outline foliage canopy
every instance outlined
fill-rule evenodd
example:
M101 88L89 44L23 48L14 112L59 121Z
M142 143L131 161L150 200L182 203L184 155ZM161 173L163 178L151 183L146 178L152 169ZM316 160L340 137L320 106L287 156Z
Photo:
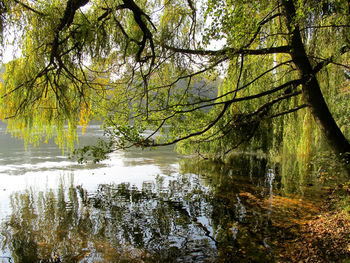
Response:
M85 127L91 119L102 119L112 139L118 137L117 147L164 145L178 142L183 150L212 151L219 155L227 153L253 137L260 138L272 137L277 139L264 143L272 145L286 134L288 118L283 116L303 109L303 119L313 118L336 154L349 152L349 123L347 114L349 94L350 3L344 0L281 0L277 1L217 0L198 1L92 0L36 0L1 0L0 13L3 46L9 43L19 49L19 57L6 64L0 91L1 100L0 115L3 120L7 120L9 129L17 136L34 143L52 136L54 126L57 132L59 146L71 148L76 138L77 125ZM153 134L143 135L146 129L151 129ZM154 137L161 133L161 138Z

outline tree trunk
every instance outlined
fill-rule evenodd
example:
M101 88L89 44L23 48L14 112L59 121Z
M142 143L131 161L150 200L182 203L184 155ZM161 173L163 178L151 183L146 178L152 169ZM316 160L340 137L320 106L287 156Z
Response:
M350 152L350 144L336 123L328 108L323 96L314 70L307 56L298 25L294 23L294 19L296 12L293 0L282 0L283 5L287 22L287 26L291 35L290 46L292 47L291 54L292 59L298 70L300 76L303 80L303 85L302 90L303 96L306 102L310 107L313 116L315 120L326 139L329 145L337 155L343 155ZM350 157L347 155L347 161L349 161Z

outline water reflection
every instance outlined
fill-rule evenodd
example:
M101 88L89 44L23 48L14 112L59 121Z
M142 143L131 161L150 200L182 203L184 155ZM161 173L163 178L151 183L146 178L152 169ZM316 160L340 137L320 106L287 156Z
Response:
M157 184L145 183L141 190L136 189L128 184L110 185L101 185L95 194L89 195L86 190L79 186L71 185L66 192L63 184L57 192L52 191L36 193L30 190L20 194L16 193L11 198L12 214L9 220L3 223L1 234L5 237L4 243L11 251L15 262L32 262L47 261L53 258L65 262L78 262L84 259L88 259L92 262L107 262L127 260L138 261L150 261L155 258L162 262L169 262L177 258L204 259L204 255L214 254L214 243L211 237L201 234L205 226L194 220L195 216L179 202L171 200L170 196L159 188L162 183L160 179ZM190 209L198 210L198 206ZM189 190L187 185L182 185ZM201 213L200 209L195 213Z
M266 169L266 159L239 158L230 165L223 166L209 162L194 162L190 160L183 160L181 164L181 173L173 176L159 175L153 180L143 181L141 188L129 183L99 184L97 191L89 191L82 186L74 184L74 175L69 175L70 179L62 179L58 190L37 191L30 189L23 192L17 192L11 195L11 215L2 223L1 232L3 249L8 249L15 262L47 262L54 259L58 262L205 262L249 262L253 261L264 262L273 261L274 256L273 245L279 235L292 235L286 229L275 223L277 219L271 209L273 181L271 175L271 170Z
M68 159L50 142L24 153L23 143L6 139L0 135L0 174L2 182L0 189L0 243L2 250L0 256L10 256L16 262L273 262L277 253L275 247L284 240L296 238L295 226L299 221L315 211L314 203L306 198L310 192L310 180L300 173L301 169L292 158L278 165L269 163L267 159L253 155L237 155L225 164L209 161L199 161L188 158L180 159L169 147L150 151L141 151L137 149L113 153L108 160L100 164L79 165ZM88 135L81 138L81 144L88 143L97 138L101 131L98 126L92 126ZM7 259L0 257L0 262ZM291 194L299 196L295 199Z

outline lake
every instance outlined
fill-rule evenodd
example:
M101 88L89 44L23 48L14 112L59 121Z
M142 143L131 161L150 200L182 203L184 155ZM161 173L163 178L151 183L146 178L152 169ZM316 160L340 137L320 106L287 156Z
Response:
M30 145L26 151L23 143L5 133L5 126L1 124L0 129L0 262L274 262L276 255L276 249L281 241L293 239L297 233L297 220L311 216L315 211L315 200L304 191L310 183L288 190L288 180L295 183L295 178L282 178L279 167L260 156L252 154L238 154L226 166L217 162L199 161L193 158L178 156L170 146L153 150L131 149L112 153L109 159L97 164L79 164L62 155L62 151L51 141L34 148ZM91 125L80 139L80 145L94 142L103 133L98 125Z

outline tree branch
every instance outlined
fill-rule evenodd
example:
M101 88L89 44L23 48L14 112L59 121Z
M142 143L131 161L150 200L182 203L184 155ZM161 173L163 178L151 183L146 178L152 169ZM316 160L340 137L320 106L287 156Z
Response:
M200 135L211 129L223 116L229 107L230 103L225 103L223 108L222 110L218 115L207 127L200 131L192 133L186 136L182 137L181 137L170 142L158 144L154 144L153 146L164 146L171 145L176 143L187 139L192 137Z
M45 14L37 10L36 10L28 5L18 0L14 0L14 2L33 12L41 16L46 16Z
M292 109L287 110L273 115L267 116L266 119L270 119L284 115L286 115L297 111L304 108L309 107L309 105L308 104L304 104L299 106L298 106Z
M218 50L200 50L186 49L174 47L168 45L160 42L160 46L169 50L179 53L195 55L208 56L212 56L235 55L264 55L282 53L290 53L291 47L287 45L285 46L274 47L257 49L249 49L243 48L239 49L231 48L225 48Z
M324 60L320 62L313 68L314 74L318 73L321 69L330 64L335 62L333 62L336 57L340 55L340 56L350 51L350 48L348 46L344 46L340 51L339 54L335 54L331 56L331 57L327 59L322 59Z

